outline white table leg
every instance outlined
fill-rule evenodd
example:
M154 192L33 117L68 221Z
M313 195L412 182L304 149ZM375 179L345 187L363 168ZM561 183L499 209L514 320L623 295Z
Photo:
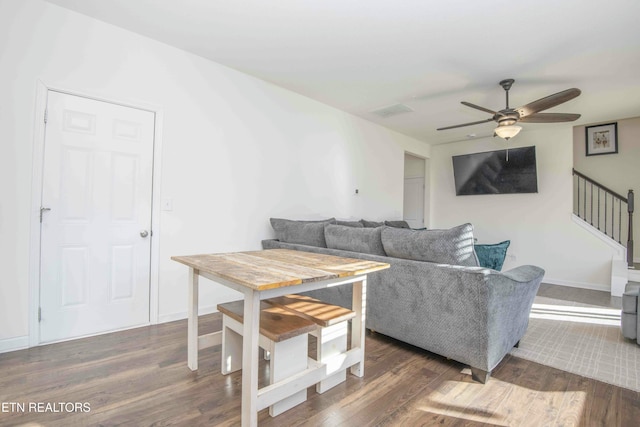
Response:
M352 294L352 309L355 313L355 316L352 320L351 348L361 348L361 358L359 363L350 368L350 372L354 375L361 377L364 375L364 360L365 334L366 300L366 275L362 281L356 282L353 283Z
M244 296L243 348L242 396L241 417L241 423L243 427L253 427L257 426L258 415L257 404L258 379L259 335L260 305L260 293L250 290Z
M198 369L198 285L199 271L190 267L189 272L188 297L188 366L190 370L194 371Z

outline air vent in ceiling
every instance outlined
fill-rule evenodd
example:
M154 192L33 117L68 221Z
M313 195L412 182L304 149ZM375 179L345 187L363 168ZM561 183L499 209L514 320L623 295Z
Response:
M395 104L376 110L370 112L373 114L375 114L383 118L387 118L396 115L411 112L415 111L406 105L402 104Z

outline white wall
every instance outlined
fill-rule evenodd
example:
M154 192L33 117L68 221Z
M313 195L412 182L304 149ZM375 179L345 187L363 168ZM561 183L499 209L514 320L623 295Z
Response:
M410 154L405 153L404 168L404 178L416 178L425 176L425 171L426 167L425 163L425 159L414 156Z
M456 196L451 156L464 154L502 149L506 147L504 140L497 138L487 138L432 147L431 165L432 195L432 228L445 228L468 222L473 224L479 243L494 243L506 240L512 240L504 270L523 264L538 265L546 270L545 282L606 290L610 288L611 250L606 245L571 221L572 205L572 126L533 125L525 127L519 135L509 142L509 146L516 147L536 145L538 180L538 194L514 194L467 196Z
M162 167L160 198L173 198L173 212L161 212L159 284L159 311L161 321L181 317L186 313L186 268L168 259L173 255L259 249L261 239L273 236L268 217L322 218L326 217L383 219L402 218L403 168L405 150L428 157L428 147L419 142L301 96L185 52L38 0L0 1L0 212L0 347L23 342L29 331L28 296L30 218L38 208L30 205L37 79L52 87L74 90L119 102L157 106L164 111ZM201 306L210 307L233 296L222 285L203 284Z

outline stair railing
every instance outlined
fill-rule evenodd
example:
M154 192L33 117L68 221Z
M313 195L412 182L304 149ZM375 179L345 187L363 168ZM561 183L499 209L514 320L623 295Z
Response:
M632 189L628 190L627 198L623 196L581 173L573 169L574 183L574 214L595 227L609 237L621 244L626 240L627 256L628 267L633 267L633 228L634 194ZM623 226L623 210L629 215L626 230Z

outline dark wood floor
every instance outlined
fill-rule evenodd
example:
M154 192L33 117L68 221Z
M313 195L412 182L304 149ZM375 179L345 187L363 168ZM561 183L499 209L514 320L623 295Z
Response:
M614 297L608 292L563 286L553 285L542 283L537 294L539 296L594 305L606 308L613 308L620 309L622 305L622 297Z
M200 371L193 373L186 367L186 320L160 325L34 348L0 355L0 425L65 426L151 426L180 425L188 426L239 425L241 382L241 372L226 376L220 374L220 348L207 349L200 354ZM486 385L473 382L462 365L380 335L367 333L365 375L362 379L349 375L346 382L321 396L310 387L308 401L276 418L270 418L266 410L260 413L260 425L357 426L397 425L406 426L452 425L459 426L636 426L640 424L640 393L617 387L510 356L505 357ZM218 330L221 322L218 313L201 318L201 333ZM50 411L64 409L59 403L89 403L90 412L67 413ZM53 405L48 412L29 412L29 402ZM24 404L25 412L11 408L12 402Z

